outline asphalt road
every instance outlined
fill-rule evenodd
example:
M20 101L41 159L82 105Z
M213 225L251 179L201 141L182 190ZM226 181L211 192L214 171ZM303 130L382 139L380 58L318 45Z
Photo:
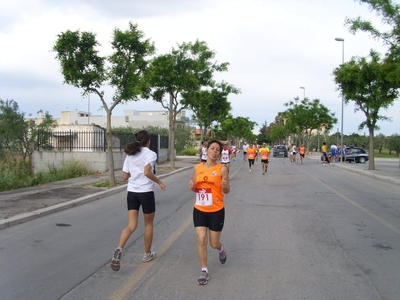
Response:
M209 250L210 283L206 286L198 286L196 282L199 275L196 240L191 217L194 194L186 187L192 171L186 170L164 178L167 191L156 190L157 209L154 242L158 255L157 259L147 264L141 262L143 247L141 223L124 250L120 272L111 271L109 263L121 231L126 224L125 191L79 206L0 230L0 291L1 299L188 299L358 299L363 300L374 299L397 300L400 292L400 186L348 172L336 166L325 166L309 160L302 165L291 165L287 159L272 158L268 173L263 176L259 165L249 174L247 163L241 160L231 163L231 192L226 198L226 220L222 238L228 254L227 264L220 265L216 251Z

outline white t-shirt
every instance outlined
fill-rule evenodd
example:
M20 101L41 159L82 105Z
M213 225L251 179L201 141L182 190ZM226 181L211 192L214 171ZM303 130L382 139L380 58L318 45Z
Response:
M201 160L207 160L207 147L202 147L202 153Z
M249 147L249 145L248 144L244 144L243 147L242 147L244 152L246 152Z
M157 157L157 154L148 148L146 147L142 147L140 152L139 152L134 155L128 155L125 159L123 166L123 172L130 173L130 177L128 181L127 189L128 191L140 193L154 191L154 182L148 178L144 174L144 169L146 165L150 164L153 171Z
M230 163L230 156L229 149L223 149L221 153L221 162L224 163Z

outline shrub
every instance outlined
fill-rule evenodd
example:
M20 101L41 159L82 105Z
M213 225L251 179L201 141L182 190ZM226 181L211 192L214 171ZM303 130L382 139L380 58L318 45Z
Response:
M64 162L58 168L54 165L48 165L49 172L37 172L36 174L32 174L29 162L22 161L17 163L4 164L0 165L0 191L4 191L26 187L72 178L80 177L89 175L93 173L88 168L86 162L78 161L72 161Z
M184 149L181 153L181 155L193 156L197 155L197 149L193 148L186 148L188 149Z

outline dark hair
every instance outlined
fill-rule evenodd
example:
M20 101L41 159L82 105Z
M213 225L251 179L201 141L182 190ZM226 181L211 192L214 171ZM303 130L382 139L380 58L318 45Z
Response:
M222 152L223 148L224 148L222 143L218 140L212 139L214 140L209 141L207 148L208 150L210 146L212 143L217 143L220 147L220 155Z
M146 146L146 145L150 139L150 137L149 133L145 130L142 130L133 135L135 139L133 142L129 143L126 145L124 150L127 155L134 155L139 152L140 152L141 148L142 147Z

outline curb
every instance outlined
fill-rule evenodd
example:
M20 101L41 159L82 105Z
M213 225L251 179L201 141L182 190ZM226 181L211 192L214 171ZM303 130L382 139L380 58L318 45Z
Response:
M392 184L399 185L400 183L400 178L398 179L393 178L375 174L371 173L368 173L369 170L361 170L355 169L345 166L340 163L336 163L335 166L337 166L344 170L354 173L362 175L368 177L385 182ZM313 158L315 157L309 159L315 160L317 160L320 158Z
M127 184L125 184L120 186L108 189L108 190L98 192L94 194L85 196L72 200L67 201L62 203L43 208L27 213L20 214L6 219L0 220L0 229L7 228L19 224L44 216L71 208L91 202L111 195L127 189L126 188ZM171 172L166 174L159 175L158 178L163 178L188 169L193 167L188 166Z

